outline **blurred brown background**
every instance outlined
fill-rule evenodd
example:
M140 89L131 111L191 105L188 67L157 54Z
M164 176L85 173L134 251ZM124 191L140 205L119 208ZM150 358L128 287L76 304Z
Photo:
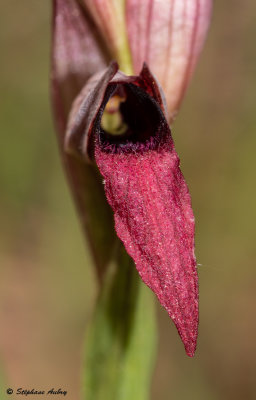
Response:
M207 43L173 132L183 171L190 188L197 224L196 247L200 278L200 334L197 354L193 360L187 357L176 331L165 312L158 307L159 321L159 351L152 391L152 400L202 400L250 400L256 398L256 271L255 267L256 201L255 173L256 127L256 53L255 46L256 24L256 4L249 0L227 2L216 0L211 28ZM61 388L68 390L68 398L78 400L81 356L84 331L92 310L96 292L96 287L89 256L86 250L61 166L52 124L48 88L50 32L50 2L35 0L0 0L0 46L1 50L0 99L1 136L0 157L0 265L0 362L4 383L0 384L0 397L4 399L7 383L10 387Z

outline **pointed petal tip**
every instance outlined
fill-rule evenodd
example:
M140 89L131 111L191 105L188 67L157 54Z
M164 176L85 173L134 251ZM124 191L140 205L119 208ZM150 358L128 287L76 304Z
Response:
M110 68L115 71L117 72L119 68L119 65L117 61L116 60L112 60L109 65L109 69Z
M192 341L184 343L185 350L187 355L188 356L192 358L195 356L196 349L197 345L197 341L192 340Z
M198 291L197 288L192 297L185 304L181 304L181 307L175 315L169 315L173 321L176 327L181 340L184 346L186 354L190 357L194 357L196 350L197 346L198 332L199 319L198 306ZM181 297L178 301L181 302Z
M187 357L188 355L191 359L192 358L195 356L195 350L189 351L191 350L186 350Z
M192 327L191 331L187 331L187 328L185 332L180 330L180 327L177 327L179 334L184 346L187 356L192 357L190 358L194 357L196 351L197 345L198 327L198 323L196 320L195 325L196 325L194 329Z

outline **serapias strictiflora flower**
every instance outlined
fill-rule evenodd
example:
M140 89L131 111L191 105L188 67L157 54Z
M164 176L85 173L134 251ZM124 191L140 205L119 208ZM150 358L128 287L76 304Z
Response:
M157 83L145 64L139 76L127 76L118 71L117 63L112 63L100 77L94 78L86 84L75 102L70 116L65 143L65 150L84 161L88 160L95 161L104 179L106 197L114 212L115 226L117 234L124 244L128 253L133 259L143 281L152 289L175 323L189 355L193 355L196 343L198 319L198 300L196 264L194 253L194 219L188 189L179 167L179 161L167 121L162 97ZM121 133L113 134L104 129L103 113L107 106L110 114L111 100L113 109L119 101L119 110L122 118L121 125L115 128Z
M72 188L100 275L110 256L114 240L111 228L104 232L111 224L109 210L104 201L101 182L98 178L98 170L104 180L105 196L114 213L115 230L135 264L142 279L154 292L174 322L184 343L187 354L193 356L196 347L198 320L198 282L194 252L194 221L189 192L179 167L179 159L175 150L168 122L172 120L182 97L201 46L206 23L202 23L202 14L187 19L189 12L211 2L206 0L190 1L173 1L157 1L158 6L171 5L172 12L165 21L171 31L176 25L177 37L172 34L180 44L180 54L170 38L166 49L169 68L176 72L170 79L168 66L155 77L151 71L151 62L138 71L141 55L134 43L135 37L130 36L133 22L141 32L137 36L137 45L143 40L144 57L147 62L153 57L153 69L157 70L157 56L161 64L163 59L156 50L154 57L150 55L157 43L163 49L160 37L152 44L146 43L145 32L152 28L142 22L145 15L154 27L158 17L154 2L105 0L101 1L55 0L53 32L52 71L53 102L59 135L60 147ZM124 53L129 49L136 75L128 76L118 70L118 63L109 61L114 58L120 61L121 69L129 71L125 66L130 56ZM120 30L121 39L115 36L118 29L109 24L103 13L105 5L117 24L127 23ZM159 82L168 78L167 103ZM130 17L138 5L140 10L138 21ZM194 25L192 37L184 27ZM190 53L185 52L188 36L190 40ZM177 65L187 65L180 69L180 77ZM101 255L104 245L107 256ZM126 7L115 7L122 2ZM171 96L170 87L176 87ZM124 15L115 19L118 12ZM100 232L101 224L105 229ZM174 21L175 14L179 22Z

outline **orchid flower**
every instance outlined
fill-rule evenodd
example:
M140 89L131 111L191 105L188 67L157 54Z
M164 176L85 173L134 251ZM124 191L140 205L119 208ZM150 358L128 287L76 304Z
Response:
M114 215L115 231L133 260L141 278L153 291L175 324L189 356L193 356L196 348L198 325L198 281L194 251L194 219L189 191L181 172L169 125L176 115L203 45L209 23L212 0L68 0L54 0L52 63L52 80L53 102L59 137L60 148L72 188L97 266L99 277L102 277L115 242L112 226L112 211ZM101 227L109 227L106 233Z

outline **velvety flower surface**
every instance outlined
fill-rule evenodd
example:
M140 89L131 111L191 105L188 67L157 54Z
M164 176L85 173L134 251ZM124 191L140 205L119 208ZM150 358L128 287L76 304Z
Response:
M179 167L179 159L174 147L172 136L166 119L164 103L159 86L145 64L139 76L126 76L117 70L117 65L113 62L106 71L93 77L84 87L75 102L70 117L66 138L66 151L86 162L95 160L104 180L106 197L114 212L115 228L118 236L123 242L128 253L133 259L141 278L155 293L176 325L188 355L193 356L196 347L198 320L198 297L196 263L194 253L194 221L189 192ZM109 100L116 98L122 99L117 110L120 114L124 128L121 133L116 135L104 129L103 124L104 110L108 110Z

